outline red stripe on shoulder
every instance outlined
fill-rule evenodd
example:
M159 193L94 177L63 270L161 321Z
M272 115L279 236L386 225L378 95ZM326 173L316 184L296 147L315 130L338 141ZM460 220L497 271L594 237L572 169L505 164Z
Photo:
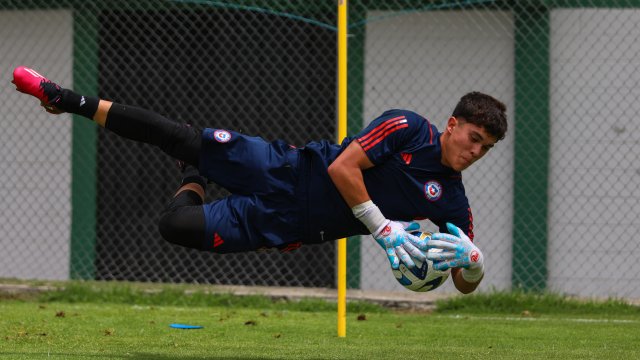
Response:
M361 145L362 145L364 150L367 151L377 144L383 140L392 133L398 130L409 127L407 126L409 125L405 123L403 124L398 124L385 130L384 132L378 135L374 138L372 138L364 144L361 141Z
M406 120L404 116L401 116L390 119L388 119L369 131L368 133L364 135L357 139L361 142L366 141L371 138L376 136L387 128L398 122L400 122L403 120L407 121Z
M399 116L387 120L383 122L374 128L366 134L362 136L359 140L365 140L376 132L383 128L388 124L405 118L404 116Z

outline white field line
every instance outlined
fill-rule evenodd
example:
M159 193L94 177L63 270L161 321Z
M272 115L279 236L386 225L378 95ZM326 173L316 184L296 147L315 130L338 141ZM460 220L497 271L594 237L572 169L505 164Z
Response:
M503 317L481 316L453 315L448 316L448 318L457 319L487 320L494 321L549 321L566 322L589 323L639 323L640 321L636 320L612 319L597 319L575 318L546 318L524 317Z

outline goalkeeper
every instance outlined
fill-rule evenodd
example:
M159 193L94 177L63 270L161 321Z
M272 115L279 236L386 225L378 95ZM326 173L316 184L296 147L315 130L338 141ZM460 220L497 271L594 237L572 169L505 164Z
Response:
M394 269L401 263L413 268L412 256L423 260L428 246L444 249L434 260L438 269L452 268L452 275L456 288L465 294L476 289L483 275L483 259L480 250L472 243L473 233L472 214L465 194L460 172L485 155L496 142L504 138L507 128L505 105L489 95L473 92L461 97L442 133L421 115L405 110L388 110L355 136L344 139L340 145L325 141L312 142L299 149L283 141L269 142L225 129L197 128L175 122L151 111L79 94L55 84L32 69L22 66L14 69L13 82L19 91L37 97L48 113L68 112L84 116L122 137L153 145L182 162L183 178L177 191L168 204L159 222L159 230L165 240L182 246L220 253L251 251L263 248L277 248L283 251L293 250L305 243L317 243L360 234L371 234L385 250ZM408 232L415 227L395 220L409 221L427 218L449 234L439 233L423 241ZM203 203L207 181L215 182L230 191L231 195L210 203Z

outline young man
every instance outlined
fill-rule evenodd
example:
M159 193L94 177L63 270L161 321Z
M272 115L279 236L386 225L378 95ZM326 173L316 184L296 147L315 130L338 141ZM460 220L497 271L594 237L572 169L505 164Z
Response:
M182 246L221 253L248 251L274 247L286 251L295 249L303 243L316 243L359 234L371 234L386 251L393 268L398 268L401 262L410 267L415 266L412 257L425 259L425 250L432 247L444 249L439 255L428 255L439 269L452 268L452 277L457 289L464 293L474 291L484 274L482 253L472 242L472 215L463 187L460 172L485 155L494 144L505 136L507 126L504 104L490 96L476 92L463 96L450 117L443 134L420 115L404 110L388 110L354 137L345 139L340 145L326 141L312 142L301 148L296 148L282 141L267 142L260 138L247 136L230 130L207 128L202 130L172 121L150 111L78 94L62 88L31 69L22 66L15 69L13 82L19 91L37 97L48 112L55 114L66 112L82 115L123 137L157 146L166 153L185 163L182 182L159 222L160 233L168 241ZM411 221L415 219L428 219L452 234L436 233L430 239L422 240L408 233L416 224L407 226L396 220ZM207 179L225 187L233 195L203 205Z

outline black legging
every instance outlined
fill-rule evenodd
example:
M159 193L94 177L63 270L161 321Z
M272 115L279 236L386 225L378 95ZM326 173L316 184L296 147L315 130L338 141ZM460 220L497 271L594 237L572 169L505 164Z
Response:
M198 167L201 142L201 131L193 127L182 124L166 118L161 115L151 111L131 106L113 103L108 113L104 127L125 138L157 146L167 154L194 166Z
M163 211L158 224L160 233L165 240L174 244L204 251L205 219L202 204L203 203L198 194L192 191L182 191L170 201Z
M131 106L113 103L106 119L105 128L125 138L157 146L167 154L188 164L198 167L201 144L201 130L168 119L151 111ZM203 202L199 195L192 191L183 191L173 198L165 208L159 221L159 229L161 234L166 241L182 246L203 250L205 230L205 220L202 206Z

